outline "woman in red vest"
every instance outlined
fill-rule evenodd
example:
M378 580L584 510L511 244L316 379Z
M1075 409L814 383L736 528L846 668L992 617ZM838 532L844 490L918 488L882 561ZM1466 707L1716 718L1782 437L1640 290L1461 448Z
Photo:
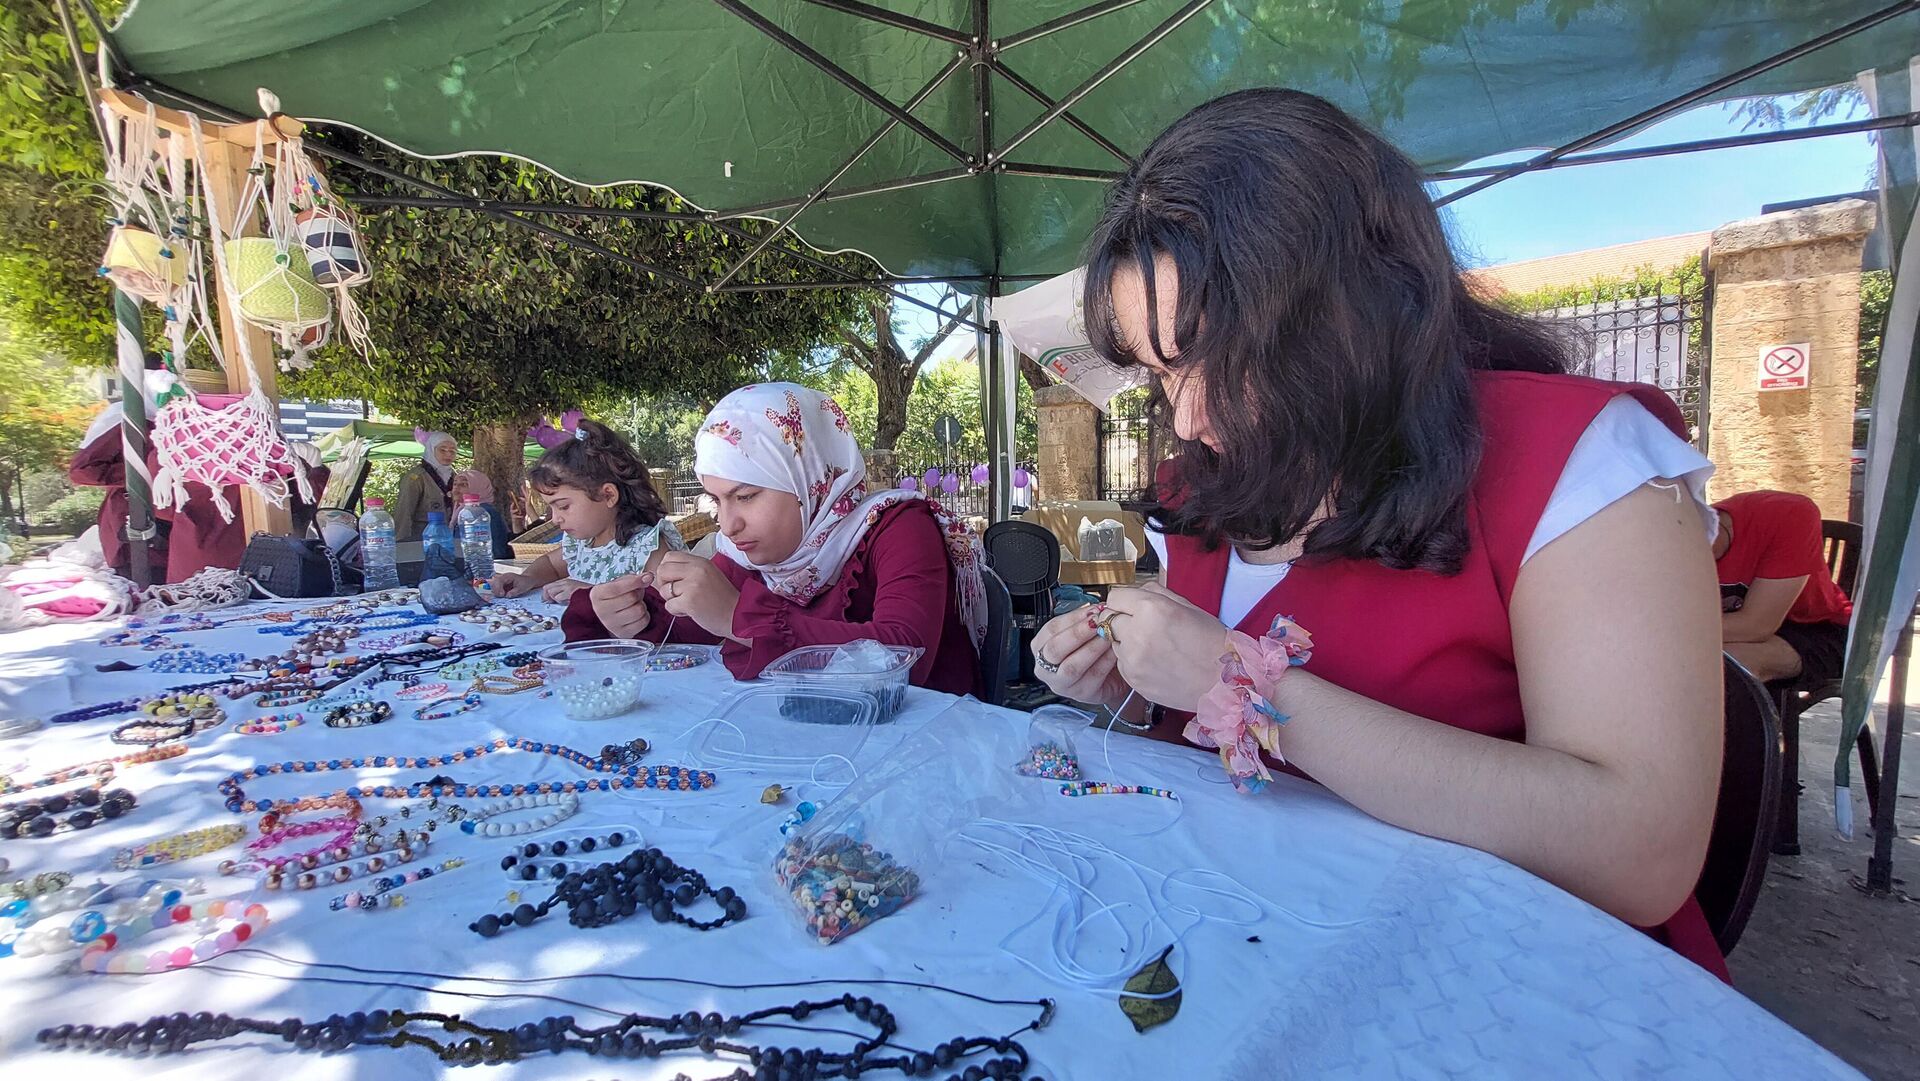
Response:
M1719 611L1703 485L1712 468L1687 443L1679 412L1660 391L1566 376L1559 346L1535 325L1479 300L1464 286L1417 166L1327 101L1297 92L1253 89L1196 108L1159 136L1114 188L1088 249L1085 323L1103 355L1149 370L1181 445L1152 514L1168 586L1114 591L1105 610L1057 617L1035 637L1037 668L1055 691L1151 721L1154 736L1219 747L1237 781L1256 788L1268 762L1284 762L1384 821L1493 853L1654 934L1725 979L1725 967L1693 897L1713 816L1722 739Z

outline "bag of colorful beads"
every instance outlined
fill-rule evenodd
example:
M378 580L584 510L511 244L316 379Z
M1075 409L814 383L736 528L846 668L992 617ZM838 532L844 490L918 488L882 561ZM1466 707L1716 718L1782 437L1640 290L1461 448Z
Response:
M1031 713L1028 729L1028 751L1015 768L1020 775L1062 781L1073 781L1083 779L1075 746L1075 734L1088 728L1093 719L1091 714L1064 705L1052 704L1040 707Z
M1017 731L977 703L959 702L906 742L863 769L854 781L803 824L789 828L772 862L779 887L790 897L808 932L821 944L832 944L906 907L929 889L956 891L964 886L939 876L959 873L953 860L943 858L943 847L964 828L989 813L1004 814L1026 799L1007 775L1004 764L1018 753ZM977 710L977 716L949 715Z

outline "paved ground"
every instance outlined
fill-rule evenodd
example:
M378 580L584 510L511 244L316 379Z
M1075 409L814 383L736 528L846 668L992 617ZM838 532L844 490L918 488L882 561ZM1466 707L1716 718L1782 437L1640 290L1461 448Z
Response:
M1749 926L1730 961L1736 986L1751 998L1878 1081L1920 1078L1920 673L1910 680L1893 868L1897 888L1892 898L1869 897L1861 891L1873 837L1862 827L1853 842L1842 841L1833 830L1832 757L1839 730L1839 702L1822 703L1801 718L1801 856L1775 858ZM1856 823L1867 814L1855 759Z

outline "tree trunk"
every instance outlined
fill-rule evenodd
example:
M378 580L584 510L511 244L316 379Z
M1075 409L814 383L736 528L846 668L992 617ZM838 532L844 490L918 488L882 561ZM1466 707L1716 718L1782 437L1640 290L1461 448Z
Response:
M1041 366L1031 358L1023 353L1019 355L1019 372L1031 390L1040 390L1052 385L1052 381Z
M884 363L872 374L876 387L877 410L873 449L892 453L907 424L908 408L914 381L898 357L884 357Z
M495 505L509 522L509 527L516 532L524 527L524 508L519 499L523 486L525 466L523 449L526 429L534 422L534 417L519 420L476 426L472 434L473 466L493 482L495 490Z

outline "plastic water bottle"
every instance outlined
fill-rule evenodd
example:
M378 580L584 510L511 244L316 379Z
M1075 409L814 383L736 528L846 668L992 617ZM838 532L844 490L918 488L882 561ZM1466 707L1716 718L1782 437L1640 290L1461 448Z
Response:
M397 588L399 583L396 565L395 522L384 508L384 499L370 497L366 502L367 510L359 519L364 590L369 592Z
M453 533L446 523L444 512L433 511L428 513L428 521L422 536L423 556L424 565L421 580L443 577L459 581L467 580L464 566L457 553Z
M462 554L470 577L484 581L492 579L493 573L491 517L476 495L468 494L463 497L463 505L456 518L458 534Z

